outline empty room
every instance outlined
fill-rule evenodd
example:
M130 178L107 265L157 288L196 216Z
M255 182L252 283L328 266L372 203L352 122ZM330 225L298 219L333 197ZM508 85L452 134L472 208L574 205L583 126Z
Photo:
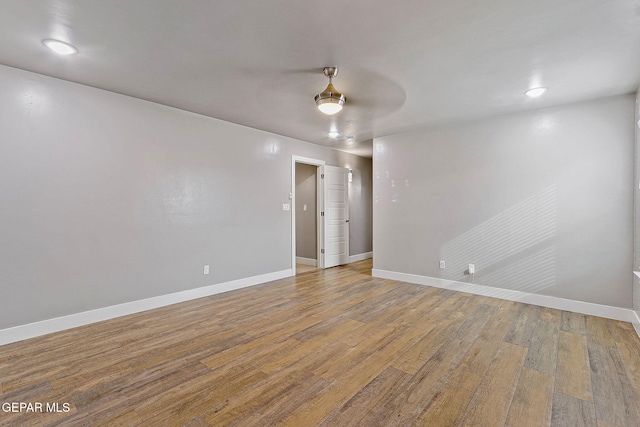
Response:
M637 0L445 1L188 1L4 0L0 8L0 426L589 426L640 426L640 4Z

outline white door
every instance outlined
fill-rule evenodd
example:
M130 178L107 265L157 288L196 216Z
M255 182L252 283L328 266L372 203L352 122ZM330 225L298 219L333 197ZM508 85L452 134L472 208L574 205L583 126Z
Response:
M324 188L324 267L327 268L348 263L349 255L349 207L348 184L348 169L330 166L324 166L324 179L323 177Z

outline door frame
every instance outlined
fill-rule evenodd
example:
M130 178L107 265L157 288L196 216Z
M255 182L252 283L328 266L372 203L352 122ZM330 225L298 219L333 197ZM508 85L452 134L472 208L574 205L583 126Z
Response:
M291 210L292 214L291 243L291 255L292 253L291 264L292 276L296 276L296 195L295 164L299 163L317 166L316 178L317 182L316 193L316 212L317 248L316 259L318 268L324 268L324 254L320 253L323 247L324 233L324 224L322 220L321 213L324 208L324 201L323 192L324 190L323 181L319 176L323 171L326 161L300 156L292 155L291 164L291 190L290 197L292 206Z

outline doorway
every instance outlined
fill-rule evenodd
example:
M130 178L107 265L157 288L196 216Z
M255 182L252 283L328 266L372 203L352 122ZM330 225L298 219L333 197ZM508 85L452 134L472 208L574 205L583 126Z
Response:
M301 271L308 271L307 265L313 268L324 268L324 257L322 252L323 230L322 212L323 202L323 195L321 175L325 166L325 162L321 160L292 155L292 190L291 194L292 208L292 258L291 267L293 275L297 275L297 268L298 260L309 263L301 265ZM305 229L304 250L301 254L311 255L310 257L298 256L298 230L301 226ZM306 181L301 190L306 193L301 195L302 203L298 203L297 188L297 182L302 180ZM315 183L315 201L313 209L309 200L311 191L309 187L311 183ZM309 237L309 228L315 229L315 239ZM309 240L315 242L315 250L311 248ZM300 222L297 214L300 207L302 214ZM298 168L303 175L299 178L296 173ZM308 205L305 212L304 205ZM308 265L312 263L316 265Z
M295 213L296 239L296 273L299 274L316 270L318 267L318 220L317 216L318 206L317 199L318 185L317 181L320 175L318 172L319 166L295 162L295 192L296 196L294 205Z
M313 267L321 269L349 263L349 195L348 180L349 170L345 168L326 166L324 161L320 160L296 156L292 156L291 175L292 190L290 196L292 203L292 222L291 263L292 275L296 276L298 260L305 261ZM299 197L304 200L298 204L297 183L307 181L304 186L306 190L313 185L313 176L315 176L315 212L310 208L312 196L310 191ZM298 232L304 224L314 224L315 217L315 262L313 256L313 238L308 236L314 232L310 230L312 226L308 226L305 232L304 242L298 239ZM298 245L304 246L304 252L298 252ZM300 178L297 177L296 170L299 170ZM300 186L300 191L304 191Z

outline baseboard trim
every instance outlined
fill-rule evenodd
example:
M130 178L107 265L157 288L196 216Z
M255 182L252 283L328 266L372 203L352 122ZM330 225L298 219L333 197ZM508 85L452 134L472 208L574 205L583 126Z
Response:
M279 271L240 279L155 297L130 302L60 317L0 330L0 345L9 344L27 339L94 323L165 306L252 286L293 276L292 269Z
M635 330L639 337L640 337L640 314L636 311L634 311L633 314L634 319L631 322L634 327Z
M296 257L296 263L306 265L317 266L317 260L303 257Z
M371 274L375 277L400 281L416 284L430 286L507 300L519 302L596 316L633 323L640 337L640 320L633 310L617 307L561 298L493 287L417 275L377 269L373 269Z
M349 256L349 263L360 261L367 259L369 259L373 257L373 252L366 252L368 253L363 253L355 255Z
M0 330L0 345L9 344L27 339L123 316L230 291L244 288L292 276L294 271L289 269L169 294L83 312ZM373 269L371 274L375 277L453 290L569 311L629 322L633 325L640 338L640 318L634 310L579 301L473 284L377 269ZM350 263L371 258L372 252L350 257Z

